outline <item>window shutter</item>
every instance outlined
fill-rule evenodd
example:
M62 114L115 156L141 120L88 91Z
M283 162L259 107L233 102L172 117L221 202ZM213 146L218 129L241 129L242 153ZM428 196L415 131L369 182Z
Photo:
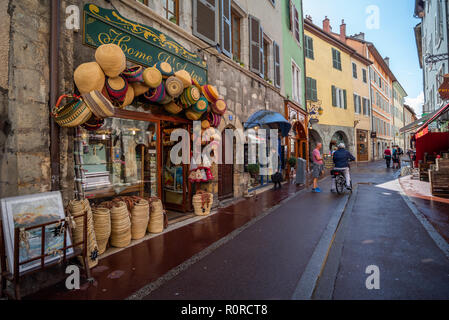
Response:
M344 100L344 109L347 109L347 97L346 90L343 90Z
M312 81L312 95L313 101L318 101L317 96L317 81L314 79L310 80Z
M337 106L336 97L336 87L332 85L332 106L336 107Z
M280 66L280 48L279 46L275 41L273 45L274 57L274 68L275 76L274 78L275 82L274 82L276 87L280 88L281 86L281 76L280 71L281 73Z
M216 45L219 39L218 34L217 28L218 16L218 0L193 0L193 34L202 40L212 45Z
M222 4L221 12L222 14L221 19L222 31L221 29L222 34L221 45L222 52L228 56L228 57L232 57L232 52L231 29L231 0L222 0L221 4Z
M309 44L309 52L312 60L313 59L314 59L313 41L313 38L311 37L310 36L308 40Z
M359 114L362 114L362 105L361 98L362 97L358 96L358 104Z
M249 20L250 42L250 69L252 72L259 73L261 72L260 68L261 64L260 57L260 21L256 18L250 15Z
M357 112L357 95L355 94L353 94L354 104L354 110L356 114Z
M289 13L290 23L291 21L290 26L290 31L294 32L295 28L294 30L294 5L292 1L290 0L289 3L290 10Z
M300 38L299 21L299 15L298 11L294 5L294 28L295 36L296 40L300 43Z
M292 30L293 23L292 18L292 4L291 0L288 0L287 3L288 8L287 9L288 15L288 19L287 23L289 30Z
M264 52L263 29L261 25L260 26L260 33L259 31L260 39L260 45L259 49L260 55L260 75L263 79L266 73L268 76L268 70L265 70L264 56Z

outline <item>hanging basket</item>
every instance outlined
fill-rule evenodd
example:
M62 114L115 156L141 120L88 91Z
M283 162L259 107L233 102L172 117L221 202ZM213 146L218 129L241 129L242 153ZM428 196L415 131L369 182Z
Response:
M213 201L213 195L210 193L205 192L200 190L197 194L193 196L193 200L192 201L194 209L195 215L200 216L205 216L209 215L212 207Z
M53 109L51 115L55 119L56 123L62 127L75 127L83 124L89 120L92 116L92 112L85 102L79 97L75 95L61 95L57 101L56 105ZM66 98L71 98L70 102L66 104L61 106L61 101Z

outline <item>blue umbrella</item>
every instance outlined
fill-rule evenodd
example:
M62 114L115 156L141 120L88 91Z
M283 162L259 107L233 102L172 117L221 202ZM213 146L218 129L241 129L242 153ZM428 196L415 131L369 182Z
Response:
M253 128L257 126L261 127L263 125L271 125L271 127L279 128L283 137L287 137L291 128L291 124L286 120L284 116L277 112L273 111L266 110L262 110L252 114L244 125L245 129Z

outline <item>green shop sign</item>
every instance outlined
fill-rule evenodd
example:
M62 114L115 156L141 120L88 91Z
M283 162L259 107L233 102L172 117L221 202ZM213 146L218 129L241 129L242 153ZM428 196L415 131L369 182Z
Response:
M128 60L146 66L152 66L161 60L170 63L176 72L183 69L187 71L202 85L206 84L207 80L207 65L198 54L191 52L170 37L151 27L143 25L129 20L121 16L117 11L100 8L93 4L86 4L84 8L83 35L83 43L96 48L103 44L113 43L119 45L124 52Z

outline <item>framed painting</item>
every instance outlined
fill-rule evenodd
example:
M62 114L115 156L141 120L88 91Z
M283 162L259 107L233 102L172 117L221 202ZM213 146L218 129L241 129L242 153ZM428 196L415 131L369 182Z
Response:
M3 228L8 265L10 273L14 270L14 232L15 228L26 228L64 219L65 217L61 194L60 192L49 192L38 194L13 197L0 199L1 209L1 218L3 222ZM44 252L50 254L45 260L45 264L51 263L60 258L64 244L64 233L59 224L56 223L45 226L45 244ZM19 252L19 262L23 262L41 255L42 233L41 227L27 231L21 236ZM19 270L20 274L40 266L40 260L36 260L20 266ZM67 246L71 245L71 239L69 233L66 242ZM74 253L73 248L67 250L67 255Z

